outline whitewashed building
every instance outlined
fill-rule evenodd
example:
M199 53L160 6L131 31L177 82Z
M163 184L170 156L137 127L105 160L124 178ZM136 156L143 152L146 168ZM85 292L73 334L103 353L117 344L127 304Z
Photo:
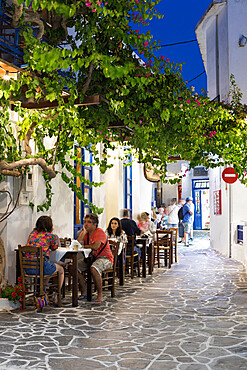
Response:
M210 98L222 101L223 100L227 101L229 91L231 74L233 74L237 84L243 94L243 98L242 103L247 103L247 76L246 72L247 58L247 0L226 0L228 1L213 0L204 14L196 26L196 33L207 76L208 94ZM247 267L247 210L246 206L247 202L247 189L238 181L230 185L225 183L222 179L222 172L225 168L221 167L216 169L209 170L211 214L210 213L211 236L211 244L212 248L227 256L231 257L240 261ZM237 225L243 225L243 243L238 240Z
M16 209L5 221L0 223L0 235L3 240L5 246L6 258L5 277L13 284L15 280L16 262L16 251L18 244L25 245L29 234L35 225L37 218L44 214L51 216L54 224L54 232L61 237L69 236L73 238L82 223L84 215L88 210L83 208L82 202L75 198L73 193L59 176L51 181L54 193L50 209L45 213L33 211L29 206L29 201L33 202L37 205L43 203L45 199L45 186L41 169L35 165L32 170L31 178L26 177L24 183ZM84 195L87 198L90 191L91 201L98 207L103 207L104 211L99 217L100 222L99 226L105 230L111 217L117 217L121 218L121 211L124 207L132 209L132 218L137 221L137 214L144 211L151 212L152 183L146 180L143 173L143 165L133 162L132 167L125 167L122 162L118 157L123 149L116 145L116 150L109 153L110 159L114 165L111 169L107 170L104 175L101 174L98 167L94 166L91 172L93 182L104 182L101 187L84 190ZM21 180L8 177L6 181L0 182L0 190L8 189L16 201L16 199ZM3 216L8 206L9 198L6 194L1 194L0 199L0 217ZM48 141L47 145L52 145Z

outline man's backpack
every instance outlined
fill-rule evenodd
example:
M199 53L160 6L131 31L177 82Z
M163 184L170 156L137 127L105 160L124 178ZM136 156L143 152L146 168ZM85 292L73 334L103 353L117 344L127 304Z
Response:
M182 221L184 217L183 212L183 206L179 209L178 213L178 217L180 222Z

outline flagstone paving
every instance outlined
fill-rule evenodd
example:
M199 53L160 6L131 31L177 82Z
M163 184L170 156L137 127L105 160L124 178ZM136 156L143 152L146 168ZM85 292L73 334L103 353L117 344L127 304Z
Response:
M113 299L105 292L106 301L99 307L83 301L78 308L72 308L69 301L65 301L63 308L46 307L41 314L30 310L24 313L18 311L0 313L0 369L131 369L175 369L188 370L221 369L247 369L247 275L242 265L234 260L226 258L209 249L209 240L206 232L197 232L193 245L188 248L179 245L179 256L177 264L173 264L171 269L164 268L156 269L152 276L145 279L135 277L133 281L128 280L122 289L117 286L116 297Z

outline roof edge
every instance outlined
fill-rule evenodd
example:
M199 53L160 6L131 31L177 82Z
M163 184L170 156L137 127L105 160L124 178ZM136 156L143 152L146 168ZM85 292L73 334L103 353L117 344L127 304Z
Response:
M227 0L213 0L210 4L208 8L206 10L203 15L198 22L195 28L196 31L199 26L203 21L211 9L215 4L222 4L227 3Z

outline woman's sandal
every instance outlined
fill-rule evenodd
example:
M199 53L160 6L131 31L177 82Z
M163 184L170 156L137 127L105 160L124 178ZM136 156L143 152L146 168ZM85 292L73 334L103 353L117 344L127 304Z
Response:
M96 305L100 305L104 302L103 298L102 300L96 300L91 302L91 304Z
M87 295L85 294L83 294L79 296L78 299L78 300L82 300L87 299Z

